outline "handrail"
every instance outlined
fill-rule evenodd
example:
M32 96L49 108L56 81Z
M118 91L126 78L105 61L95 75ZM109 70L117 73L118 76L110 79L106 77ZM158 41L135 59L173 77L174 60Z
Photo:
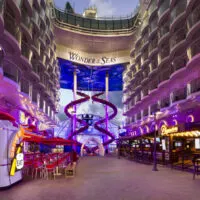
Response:
M122 18L116 19L110 19L102 20L98 18L96 19L90 18L86 18L82 16L77 14L73 14L66 12L60 10L56 8L54 8L55 12L55 22L59 25L80 30L86 31L90 30L90 32L95 30L96 31L114 32L125 31L133 31L137 23L134 22L137 21L137 14L131 18L123 19Z
M138 12L139 7L140 6L136 7L134 11L129 15L125 16L121 16L117 17L118 16L106 17L97 17L94 19L96 19L99 20L114 20L125 19L129 19L135 17L135 16ZM54 9L56 9L60 11L61 12L67 13L66 12L64 9L58 8L58 7L54 5ZM82 14L73 13L69 13L72 15L82 17L84 16L80 15ZM91 19L95 18L93 18L85 17L83 18Z

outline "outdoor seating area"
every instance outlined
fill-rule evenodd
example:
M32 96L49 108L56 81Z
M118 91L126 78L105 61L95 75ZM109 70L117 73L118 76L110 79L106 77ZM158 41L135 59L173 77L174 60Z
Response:
M30 176L34 179L39 178L48 180L49 179L55 179L57 174L58 175L63 175L67 176L66 173L67 171L71 171L72 177L73 175L74 177L75 173L76 164L73 164L73 160L72 162L70 158L70 153L45 153L47 154L41 153L26 153L25 155L23 172L24 176Z

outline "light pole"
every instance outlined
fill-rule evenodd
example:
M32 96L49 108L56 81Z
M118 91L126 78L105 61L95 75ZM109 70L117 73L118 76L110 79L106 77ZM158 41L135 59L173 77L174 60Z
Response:
M156 151L156 131L157 133L156 127L156 123L157 115L162 113L160 111L160 105L158 109L157 107L157 111L154 113L153 117L154 115L154 144L153 159L153 167L152 171L158 171L157 166Z
M153 167L152 171L158 171L157 166L156 151L156 113L154 113L154 144L153 159Z

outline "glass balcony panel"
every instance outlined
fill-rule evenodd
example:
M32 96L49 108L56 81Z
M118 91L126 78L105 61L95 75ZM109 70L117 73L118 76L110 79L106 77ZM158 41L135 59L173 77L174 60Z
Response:
M29 61L30 59L30 52L31 54L30 48L28 44L26 42L22 41L21 48L22 55L28 59Z
M37 104L37 90L34 90L33 88L32 93L32 101Z
M184 40L185 40L187 31L186 28L187 27L182 27L184 28L181 28L174 32L171 38L170 39L170 47L171 49L180 42Z
M187 88L183 88L183 89L178 90L173 93L174 97L173 98L173 102L174 102L186 99L187 95Z
M16 67L12 67L9 65L5 65L7 66L3 66L3 70L4 76L14 81L14 82L18 82L19 78L19 74L20 72Z
M158 11L159 18L169 7L169 5L170 1L168 0L163 0Z
M20 31L19 27L16 23L15 21L15 17L10 14L10 13L5 11L4 14L4 25L6 30L19 41L20 39L21 32Z
M178 16L185 11L187 3L187 0L180 0L182 1L177 1L177 2L172 11L171 12L171 23L173 23L173 22L176 18Z
M190 13L188 17L188 27L191 28L197 23L200 21L200 6L198 1L197 0L196 5L193 6L194 8Z
M163 25L162 25L159 31L159 37L161 38L162 37L169 32L169 23L167 22Z
M76 25L76 21L74 16L72 15L68 15L68 23L70 23L72 25Z
M76 26L81 27L83 26L83 19L81 17L77 17L76 20Z
M0 0L0 14L3 13L4 7L4 0Z
M122 29L122 21L120 20L115 20L114 23L114 29Z
M157 0L152 0L150 4L149 11L150 15L157 7Z
M170 105L170 97L167 97L161 100L161 102L160 107L163 108L171 106Z
M200 79L199 78L194 80L191 82L191 93L200 92Z
M23 79L21 79L21 92L25 93L25 94L29 95L29 82L27 80Z

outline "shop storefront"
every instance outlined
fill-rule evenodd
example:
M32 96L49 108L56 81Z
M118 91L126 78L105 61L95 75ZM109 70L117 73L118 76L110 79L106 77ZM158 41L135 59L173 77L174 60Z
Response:
M196 158L200 157L200 125L192 123L187 123L189 124L184 124L173 126L162 125L156 132L156 158L158 163L163 165L167 165L174 168L180 168L178 169L188 170L193 168L193 162ZM153 161L154 136L154 132L147 134L143 134L136 136L124 137L120 138L120 144L119 151L121 156L127 157L138 162L147 163L152 163Z

